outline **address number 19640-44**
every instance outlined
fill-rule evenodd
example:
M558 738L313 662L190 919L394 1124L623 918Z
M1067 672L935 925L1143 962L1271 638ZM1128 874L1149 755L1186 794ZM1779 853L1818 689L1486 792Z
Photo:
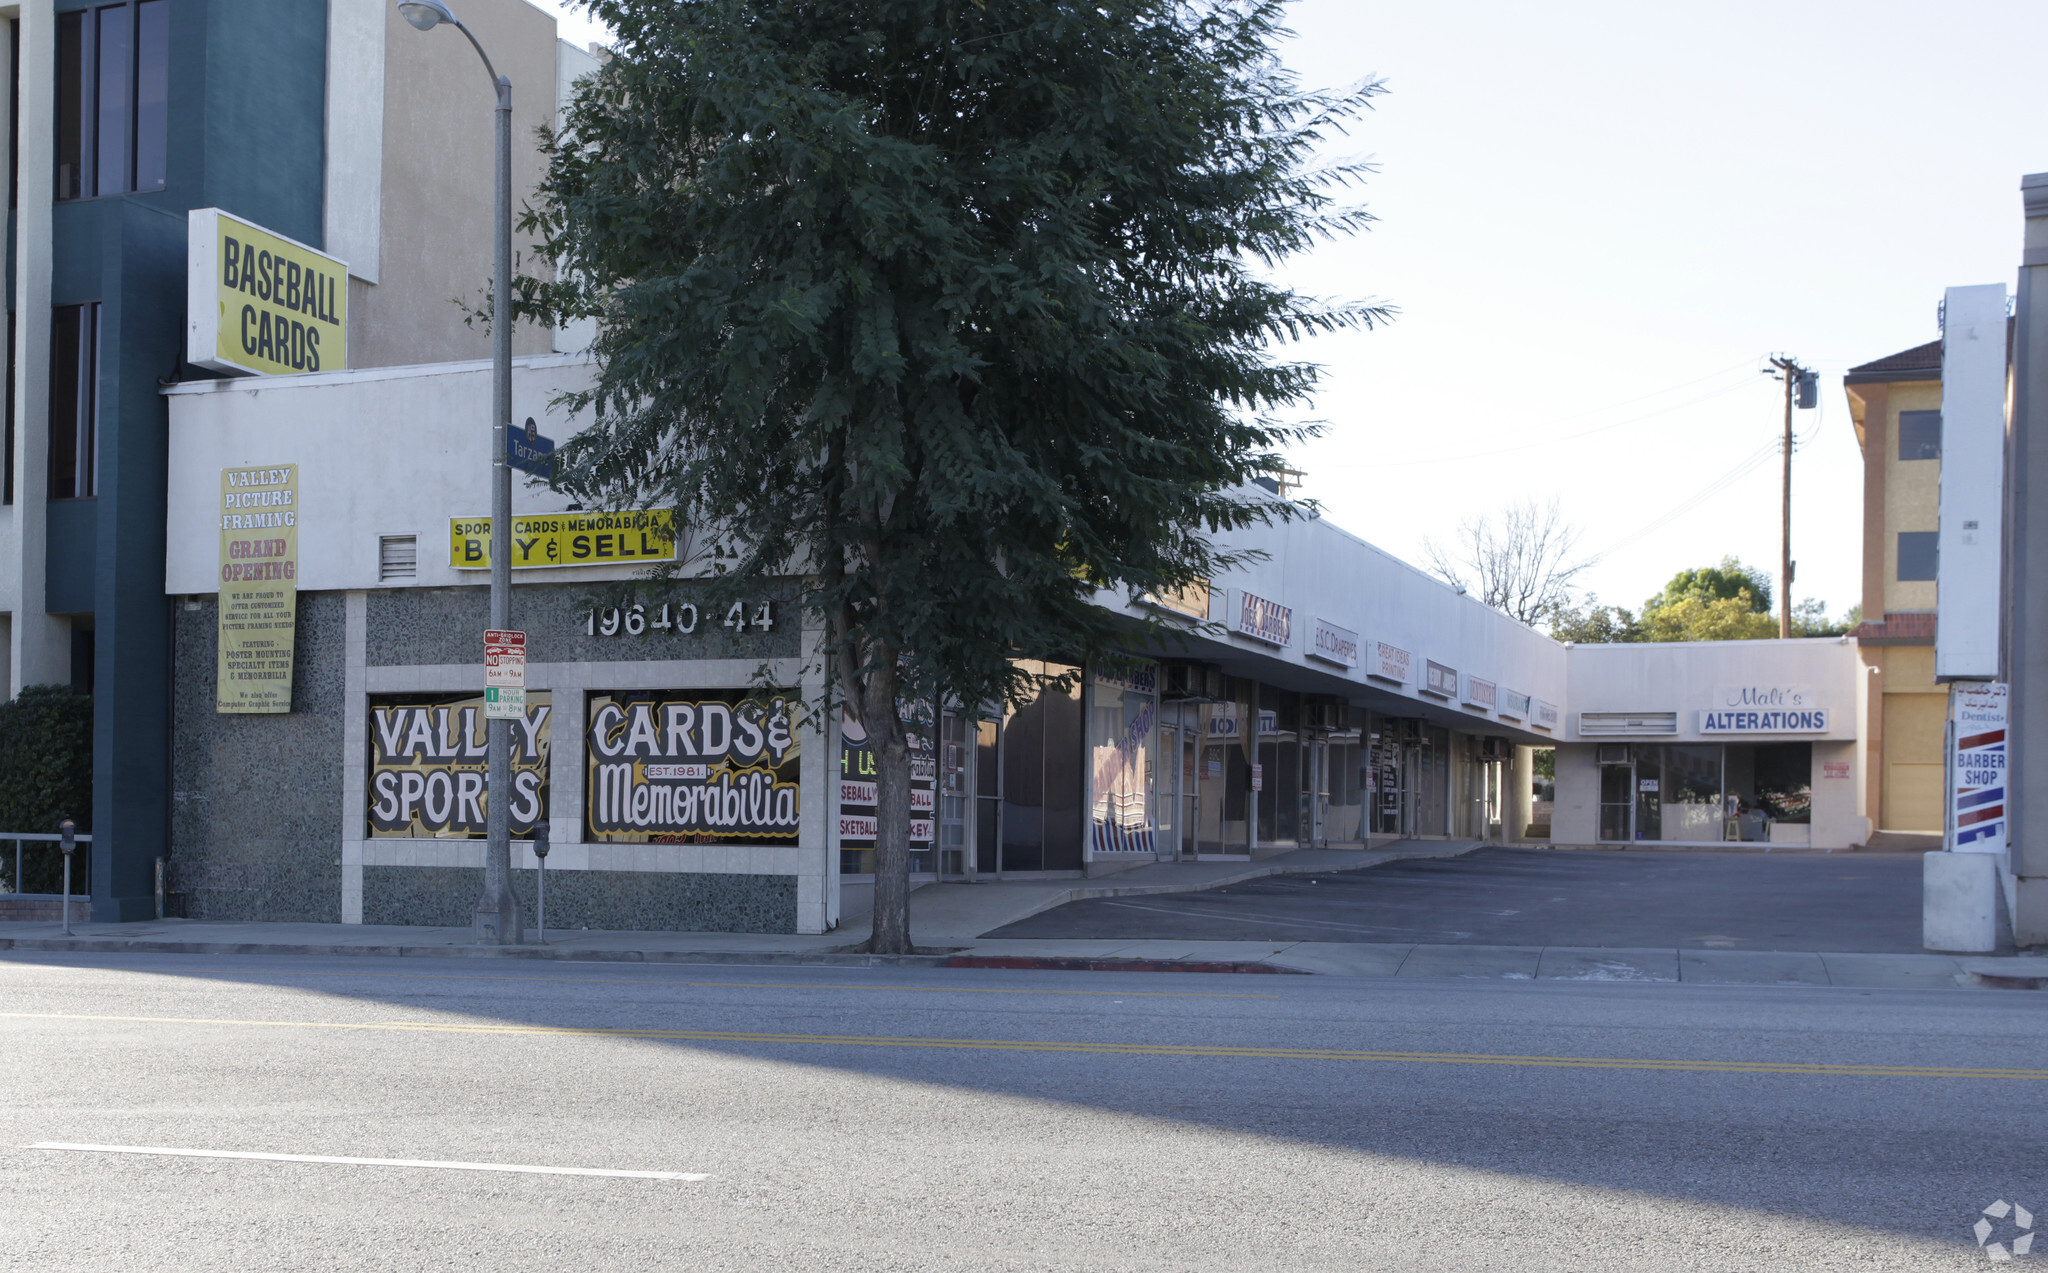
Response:
M696 604L687 602L677 604L664 602L651 611L645 603L594 609L586 614L586 635L604 637L639 636L652 632L677 635L694 635L700 627L700 610ZM773 602L733 602L719 625L735 632L755 631L768 632L774 629Z

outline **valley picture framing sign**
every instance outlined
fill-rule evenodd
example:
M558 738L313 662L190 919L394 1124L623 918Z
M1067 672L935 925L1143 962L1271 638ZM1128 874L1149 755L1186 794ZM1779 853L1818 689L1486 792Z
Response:
M297 465L223 469L219 542L219 588L217 610L217 712L233 714L285 714L291 711L296 624L298 504Z

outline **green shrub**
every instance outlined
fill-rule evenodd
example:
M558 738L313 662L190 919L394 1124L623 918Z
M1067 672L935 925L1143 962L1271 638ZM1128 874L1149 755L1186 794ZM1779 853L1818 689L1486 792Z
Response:
M24 687L13 701L0 703L0 832L56 832L65 816L72 818L81 834L91 829L93 716L91 696L58 684Z

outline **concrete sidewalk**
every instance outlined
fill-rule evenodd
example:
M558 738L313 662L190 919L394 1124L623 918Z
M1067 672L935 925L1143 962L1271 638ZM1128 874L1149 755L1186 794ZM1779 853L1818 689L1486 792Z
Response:
M911 935L920 947L945 953L914 956L866 956L845 951L867 937L869 910L843 915L836 931L819 935L735 933L549 930L545 946L498 947L472 944L468 928L183 920L172 919L121 924L74 922L68 939L53 921L0 921L0 949L116 953L258 954L498 957L643 962L846 964L850 965L943 964L947 955L974 946L981 934L1075 899L1196 892L1272 875L1358 870L1404 859L1453 857L1482 846L1480 842L1410 840L1371 850L1302 850L1255 861L1155 862L1097 879L932 884L916 889L911 895Z
M2048 989L2048 957L1643 948L1158 939L995 939L981 936L1042 911L1080 899L1199 892L1267 876L1351 871L1397 861L1458 856L1484 846L1464 841L1403 841L1375 850L1304 850L1254 862L1171 862L1150 864L1105 878L924 886L911 893L912 935L931 955L871 956L847 951L867 935L866 913L847 914L836 931L820 935L550 930L546 946L501 947L472 945L468 928L171 920L125 924L78 923L66 939L52 922L0 922L0 951L43 952L510 958L632 963L945 967L955 955L1053 967L1091 962L1222 965L1352 977L1910 988Z

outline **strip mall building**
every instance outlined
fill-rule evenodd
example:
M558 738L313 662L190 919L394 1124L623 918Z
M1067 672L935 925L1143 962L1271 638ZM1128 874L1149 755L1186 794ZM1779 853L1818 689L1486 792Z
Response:
M20 56L11 438L0 544L9 687L64 681L95 692L92 914L416 924L467 924L482 865L482 714L491 397L484 339L447 303L487 277L489 94L459 39L411 31L382 0L331 0L324 19L245 21L246 0L202 7L25 0L7 27ZM914 869L930 880L1102 874L1168 856L1238 857L1422 836L1625 843L1851 847L1869 839L1864 675L1853 639L1567 649L1320 519L1300 519L1241 537L1266 558L1188 597L1102 600L1131 618L1137 670L1083 669L1074 686L994 715L943 713L919 762ZM647 517L576 508L534 484L516 491L514 625L527 633L527 716L516 733L515 861L531 898L531 828L550 826L550 921L572 927L819 932L856 908L871 876L874 793L858 731L802 724L808 630L783 588L714 612L686 578L658 592L624 590L670 542ZM591 61L524 0L464 0L464 15L515 82L515 135L527 138ZM578 428L550 405L590 376L579 332L521 333L512 418L557 441ZM147 46L121 64L89 55L104 23ZM249 72L235 94L207 86L226 46ZM1537 749L1555 748L1554 798L1534 801ZM539 160L522 153L514 172L530 190Z
M1104 598L1131 618L1135 643L1155 616L1165 625L1137 671L1097 672L997 716L945 712L919 765L914 869L936 880L1105 873L1168 856L1239 857L1418 836L1521 839L1532 832L1535 748L1557 749L1549 833L1560 843L1758 844L1848 848L1868 835L1857 792L1858 656L1848 639L1566 648L1320 519L1295 519L1236 540L1265 559L1164 605ZM490 431L488 365L480 362L186 382L169 387L168 593L176 603L174 894L189 915L463 924L481 872L481 704ZM589 927L824 931L857 899L871 869L873 789L858 736L809 729L755 677L807 696L805 620L781 589L714 612L688 581L631 592L651 539L530 483L517 490L514 625L528 632L528 720L520 735L515 824L550 821L551 917ZM218 712L223 472L295 473L297 645L289 713ZM590 374L577 354L518 360L513 415L552 439L575 431L549 404Z

